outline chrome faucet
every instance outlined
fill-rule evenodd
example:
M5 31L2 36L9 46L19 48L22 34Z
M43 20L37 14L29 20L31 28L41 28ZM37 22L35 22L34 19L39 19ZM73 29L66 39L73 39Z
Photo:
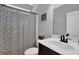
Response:
M68 37L70 36L68 32L66 35L66 43L68 43L68 40L72 40Z
M61 35L60 40L62 42L68 43L68 40L72 40L69 38L65 38L65 35ZM66 37L70 36L69 35L69 34L70 33L66 34Z
M66 43L68 43L68 40L72 40L70 38L66 38Z
M63 35L61 35L60 40L61 42L65 42L65 36Z

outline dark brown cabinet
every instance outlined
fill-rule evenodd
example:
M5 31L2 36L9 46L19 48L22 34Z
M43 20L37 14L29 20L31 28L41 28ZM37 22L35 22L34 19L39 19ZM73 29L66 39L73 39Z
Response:
M40 43L39 44L39 55L60 55L60 54L52 50L45 46Z

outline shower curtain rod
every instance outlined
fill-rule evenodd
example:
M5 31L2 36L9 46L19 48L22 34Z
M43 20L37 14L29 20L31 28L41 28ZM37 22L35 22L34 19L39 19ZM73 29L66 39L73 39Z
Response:
M7 5L3 4L0 4L0 6L4 6L14 9L25 12L31 13L37 15L39 14L34 12L24 10L17 8Z

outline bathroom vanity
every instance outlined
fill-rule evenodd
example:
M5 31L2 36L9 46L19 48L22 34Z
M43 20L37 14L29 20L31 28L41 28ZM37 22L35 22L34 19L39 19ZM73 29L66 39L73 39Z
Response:
M54 38L47 38L49 39L39 40L38 39L39 45L39 55L79 55L79 45L77 43L71 42L66 43L62 42L60 42L60 39Z
M40 43L39 44L39 55L60 55L60 54L54 51Z

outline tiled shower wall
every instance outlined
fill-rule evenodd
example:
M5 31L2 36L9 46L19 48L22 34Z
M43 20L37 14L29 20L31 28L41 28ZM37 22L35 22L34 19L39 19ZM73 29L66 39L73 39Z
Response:
M34 46L36 43L35 44L36 40L35 42L36 36L36 20L35 22L36 18L35 20L36 16L36 15L25 12L22 12L5 6L0 6L0 54L3 55L1 54L5 55L9 54L7 55L13 55L17 54L15 55L22 54L23 54L25 50L29 48Z

